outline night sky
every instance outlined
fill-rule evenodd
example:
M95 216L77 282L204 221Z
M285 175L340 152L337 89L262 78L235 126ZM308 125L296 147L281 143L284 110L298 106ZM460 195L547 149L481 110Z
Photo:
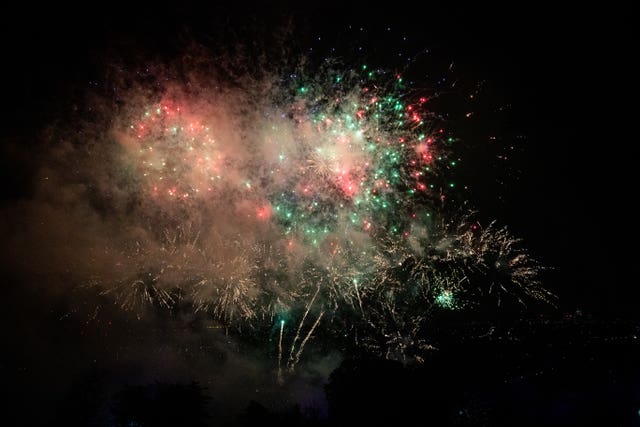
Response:
M458 182L469 187L462 196L477 210L481 222L498 221L518 237L533 256L550 269L543 273L544 286L558 296L556 307L536 305L506 320L483 313L476 318L497 326L546 318L565 326L527 328L517 350L494 346L505 362L491 359L492 343L479 352L491 368L513 361L513 370L549 372L569 361L530 355L535 348L576 336L590 358L606 360L592 369L594 380L575 387L587 397L563 405L561 396L537 425L580 425L572 408L602 397L629 403L626 407L600 401L613 414L626 413L612 425L636 425L627 412L640 409L640 375L631 361L639 344L629 337L639 332L632 261L635 220L626 205L635 193L624 189L634 134L616 135L625 125L624 100L631 97L629 11L559 10L549 5L498 7L438 7L391 4L383 7L283 4L274 7L245 5L173 6L89 5L78 8L19 8L2 11L1 49L2 55L1 198L2 268L6 271L3 282L1 371L7 415L23 418L14 425L46 425L63 420L69 425L110 425L113 396L127 384L145 385L199 382L210 391L209 413L227 422L244 410L249 414L244 421L275 416L246 408L252 398L272 411L306 402L319 406L321 422L338 422L323 396L323 381L340 365L346 382L353 365L341 365L343 354L318 351L299 377L279 389L272 382L270 366L255 348L207 328L201 319L159 319L157 313L137 323L114 308L103 308L101 320L87 321L93 314L83 295L41 291L59 279L36 274L50 260L22 259L35 274L16 267L9 236L27 223L15 220L15 209L33 198L47 136L77 116L91 91L108 91L110 66L137 68L150 64L167 64L199 44L214 50L240 42L269 54L281 29L290 27L295 50L307 45L310 61L319 61L336 45L348 61L359 61L359 46L369 62L394 69L418 52L424 52L411 72L431 83L442 75L457 79L461 94L478 87L478 98L471 104L444 101L437 106L443 111L468 107L474 114L466 121L454 119L457 135L464 141ZM380 379L410 390L416 381L374 361L358 367L366 372L380 372ZM480 409L463 422L444 417L441 425L497 425ZM591 346L593 336L632 341L629 347ZM512 402L512 410L535 425L535 405L519 407ZM466 349L460 341L432 360L454 365L460 356L448 357L451 348ZM489 392L475 402L490 408L505 395ZM491 380L478 376L473 384L479 390L494 390ZM476 319L471 314L456 316L454 322L471 325ZM628 366L607 379L598 379L612 366ZM552 377L545 385L550 391L566 389ZM578 350L568 349L567 359L581 361ZM521 420L512 414L501 422ZM402 412L404 402L391 403ZM460 335L479 336L465 329ZM29 232L24 239L39 239ZM506 162L496 157L506 153Z

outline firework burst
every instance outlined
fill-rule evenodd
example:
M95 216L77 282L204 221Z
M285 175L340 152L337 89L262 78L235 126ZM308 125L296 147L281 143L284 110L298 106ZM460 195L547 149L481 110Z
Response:
M166 309L185 304L239 330L247 324L254 333L277 334L278 374L281 379L283 364L292 371L314 334L351 341L386 358L420 361L428 346L426 329L429 319L440 310L458 310L492 297L499 306L508 296L524 304L528 299L551 301L553 296L541 287L539 276L542 269L507 231L492 224L483 229L468 213L458 219L449 212L464 210L464 205L456 206L454 135L429 109L429 97L407 87L402 76L364 65L346 70L323 70L310 79L305 73L266 79L225 98L216 84L195 93L177 84L156 95L147 95L121 110L112 133L121 150L117 165L130 177L132 222L145 236L117 252L122 265L94 281L125 310L142 310L148 305Z

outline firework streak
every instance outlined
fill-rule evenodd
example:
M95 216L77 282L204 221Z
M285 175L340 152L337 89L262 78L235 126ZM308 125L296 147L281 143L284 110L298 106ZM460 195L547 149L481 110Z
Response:
M264 331L276 339L279 377L283 351L289 351L287 366L292 371L313 334L351 342L389 358L417 361L425 348L424 326L434 311L457 309L490 299L498 305L508 298L518 301L552 298L539 284L540 267L502 227L481 227L455 200L455 137L429 110L429 96L406 87L401 76L363 66L343 72L324 71L311 78L294 75L238 89L192 92L176 85L154 95L139 97L120 113L113 133L121 148L116 164L126 175L128 203L136 213L136 227L145 234L126 243L113 243L111 249L123 258L115 273L93 280L103 294L112 295L124 309L171 308L185 304L239 330Z

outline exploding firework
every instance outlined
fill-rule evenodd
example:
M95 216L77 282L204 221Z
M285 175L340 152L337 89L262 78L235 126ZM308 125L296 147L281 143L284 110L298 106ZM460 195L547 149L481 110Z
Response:
M99 164L103 170L116 170L127 184L116 189L126 194L127 221L121 221L123 228L136 230L137 239L105 241L105 248L118 260L114 269L90 281L124 309L141 312L150 307L170 310L179 305L207 314L233 329L277 335L278 378L284 367L293 371L313 334L354 342L357 346L391 359L420 361L428 348L425 327L435 312L468 307L491 298L499 305L508 297L524 303L529 299L551 301L552 295L542 288L539 278L541 268L506 230L492 224L483 229L469 214L457 219L450 213L465 209L456 203L455 166L455 134L429 110L429 94L410 89L401 75L362 65L343 70L325 69L313 75L297 71L284 78L279 76L224 92L222 81L193 90L177 81L168 87L148 92L113 112L114 161ZM108 205L114 191L97 185L93 199Z

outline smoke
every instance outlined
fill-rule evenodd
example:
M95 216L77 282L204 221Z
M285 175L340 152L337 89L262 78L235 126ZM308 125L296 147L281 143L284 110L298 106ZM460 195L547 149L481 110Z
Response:
M149 382L158 377L176 382L196 378L224 401L219 407L236 409L257 393L272 401L308 399L318 403L320 386L348 348L406 362L421 362L423 353L432 350L425 337L424 328L433 313L463 306L465 295L476 299L485 276L500 270L491 286L505 298L515 287L517 298L547 299L537 279L538 268L503 228L480 228L465 211L465 203L457 203L451 176L455 162L453 134L429 108L430 92L410 89L398 72L328 59L319 65L291 59L284 48L276 59L250 55L241 48L220 55L193 46L171 63L148 61L143 68L112 61L99 88L88 90L84 101L45 130L31 146L6 145L30 172L29 192L2 207L3 262L21 298L34 298L33 306L44 311L33 323L53 322L84 337L73 346L86 369L95 363L131 382ZM288 374L285 386L277 382L278 359ZM282 330L285 342L280 355L279 337ZM501 264L488 262L496 253Z
M23 344L9 366L43 353L60 366L54 373L46 363L33 365L34 375L51 384L62 400L77 378L97 369L110 373L103 392L111 394L127 383L200 381L214 398L213 405L219 416L233 417L252 399L277 407L308 398L320 406L321 384L340 358L331 352L300 363L299 382L282 385L275 382L275 344L268 335L255 333L256 320L269 324L277 311L292 306L289 277L272 277L300 267L305 253L300 246L292 248L270 221L273 209L268 198L292 179L284 173L270 178L270 169L282 153L298 157L295 125L290 123L289 109L261 97L272 90L274 76L256 82L245 75L244 82L218 76L222 67L213 67L196 50L190 50L176 66L154 65L143 75L116 67L109 69L104 80L110 90L90 90L75 112L61 118L36 136L30 145L7 141L2 148L30 176L27 191L2 206L1 238L5 276L10 286L7 298L21 298L16 316L25 320L13 330ZM229 329L256 335L241 341Z

